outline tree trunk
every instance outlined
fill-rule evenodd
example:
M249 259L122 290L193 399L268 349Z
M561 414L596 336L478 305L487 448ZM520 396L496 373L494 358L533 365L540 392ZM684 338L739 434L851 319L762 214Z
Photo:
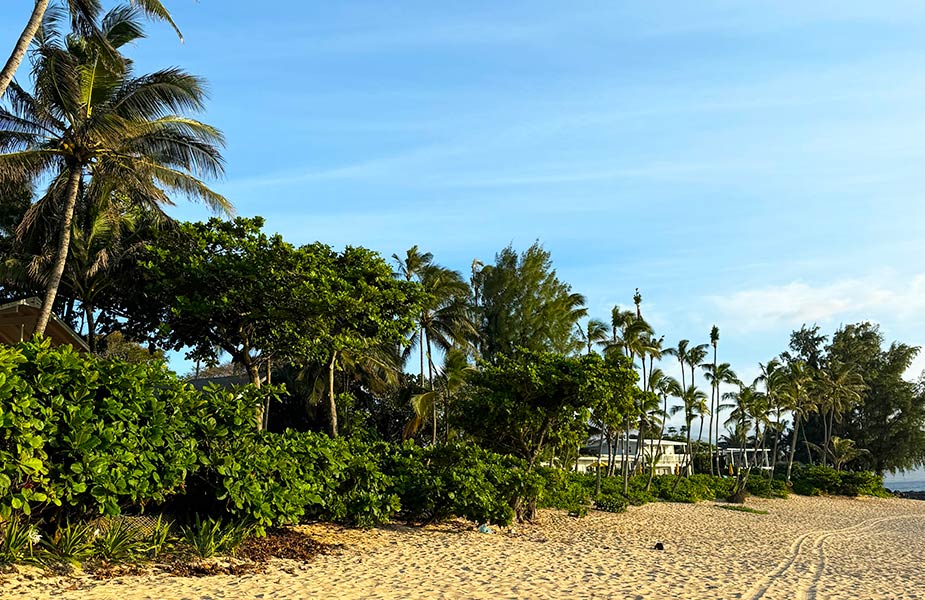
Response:
M35 5L26 26L22 32L15 45L13 51L0 72L0 98L2 98L26 54L29 46L41 24L44 15L47 9L50 0L36 0Z
M791 480L791 475L798 435L801 420L799 412L794 412L794 426L793 437L791 441L791 446L788 460L788 464L786 474L786 480L789 484Z
M330 423L330 436L336 438L338 435L337 410L336 405L336 401L334 393L334 375L337 351L334 351L328 366L329 401Z
M625 442L623 450L622 472L623 472L623 493L625 496L628 492L629 474L629 438L630 428L629 419L626 419L625 434Z
M84 310L87 327L87 342L90 352L96 354L96 346L95 323L92 306L85 305Z
M708 462L710 462L711 468L711 475L714 475L713 468L713 460L712 445L708 443ZM702 433L704 425L705 418L701 413L700 418L700 425L698 437L698 441L702 444ZM692 472L693 470L693 456L691 456L691 460ZM708 435L709 437L709 430Z
M262 423L263 429L267 429L269 420L270 397L268 395L265 400L263 408ZM268 386L271 385L271 363L269 358L266 363L266 382Z
M710 417L708 427L708 447L710 467L710 476L715 475L714 468L713 441L713 424L715 408L715 404L714 400L716 392L715 380L711 386ZM701 415L701 435L700 440L702 443L702 432L703 418ZM717 458L716 468L718 471L718 460Z
M714 379L713 383L715 400L715 416L711 405L711 428L715 417L715 431L709 435L715 440L717 450L716 455L716 474L719 474L720 467L719 460L719 407L721 399L720 397L719 382L716 377L717 373L717 345L714 341L713 346L714 353L713 360L713 371ZM711 445L711 462L713 458ZM711 463L711 474L713 474L713 468Z
M770 461L771 464L770 479L773 479L776 469L777 456L780 437L780 426L781 422L780 415L780 411L778 410L774 441L772 453Z
M426 338L427 358L428 374L429 388L432 393L434 391L433 376L433 364L431 354L431 341L428 335ZM432 402L432 445L436 446L437 440L437 403L436 398L432 395L434 399Z
M34 338L39 338L43 336L51 315L53 306L65 267L70 243L72 222L77 199L82 170L79 165L70 166L70 171L65 194L66 202L61 224L57 254L47 286L40 314L33 333Z
M601 469L600 458L602 454L603 450L603 446L605 429L602 422L599 441L598 464L596 470L596 485L595 494L596 496L600 494L601 484ZM609 449L608 452L609 455Z
M257 389L260 389L261 383L258 367L259 366L253 363L248 359L245 367L251 382ZM263 408L262 406L257 409L256 422L258 431L263 429L264 416L263 413ZM249 356L245 350L244 355Z
M657 449L652 459L651 464L649 478L647 482L646 490L648 493L655 475L657 461L660 456L662 447L662 439L664 435L665 421L667 418L667 393L664 397L664 405L663 410L664 414L662 417L660 432Z
M805 425L802 429L805 447L807 452L808 459L810 463L810 465L814 465L814 458L813 458L810 446L806 432L806 428Z

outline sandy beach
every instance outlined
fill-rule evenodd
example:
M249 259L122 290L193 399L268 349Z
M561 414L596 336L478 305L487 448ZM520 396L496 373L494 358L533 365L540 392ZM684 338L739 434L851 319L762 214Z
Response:
M769 514L733 512L707 502L694 505L659 503L636 507L621 515L594 512L579 520L557 511L541 511L537 522L490 534L479 534L471 523L456 522L420 529L396 525L363 532L320 524L302 528L317 540L344 546L307 563L274 560L264 573L193 578L153 574L98 581L90 577L29 577L7 573L0 584L0 597L10 600L52 598L103 600L258 598L271 599L324 598L559 598L824 599L925 598L925 571L921 568L925 549L925 502L906 500L791 497L786 500L749 499L748 506ZM658 541L665 545L662 551L653 549Z

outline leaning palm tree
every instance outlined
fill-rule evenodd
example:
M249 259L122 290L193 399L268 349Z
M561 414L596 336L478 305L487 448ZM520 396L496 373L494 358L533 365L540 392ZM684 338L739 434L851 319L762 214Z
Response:
M51 0L35 0L31 14L9 57L0 72L0 98L2 98L26 55L28 47L39 32L48 14L54 14L55 7L50 8ZM66 4L75 30L87 35L99 34L95 25L102 10L100 0L67 0ZM137 6L149 17L165 21L171 25L182 41L182 36L165 7L158 0L130 0L132 4Z
M117 64L105 61L101 42L73 34L62 37L49 22L39 33L33 74L34 92L30 93L14 82L9 87L7 97L8 108L0 108L0 178L46 178L50 181L43 197L30 209L19 229L24 232L40 217L57 219L57 254L50 268L42 308L34 333L37 337L44 334L67 260L75 206L82 187L88 196L101 198L119 195L140 206L151 207L172 203L169 193L176 192L201 201L213 209L231 212L230 203L199 180L200 176L219 177L224 171L219 149L225 141L217 129L178 113L203 110L205 94L201 80L174 67L137 77L133 74L131 61L124 60ZM143 36L135 10L121 6L107 13L100 25L101 34L111 48L118 48Z

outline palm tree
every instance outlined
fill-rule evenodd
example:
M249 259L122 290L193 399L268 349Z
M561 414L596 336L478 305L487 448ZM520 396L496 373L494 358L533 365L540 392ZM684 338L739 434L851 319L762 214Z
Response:
M476 325L472 321L468 303L469 287L459 272L444 268L434 264L430 264L421 270L420 277L421 284L428 298L422 309L419 325L425 344L422 353L426 352L428 368L428 378L430 390L434 390L433 381L434 367L432 351L434 346L445 353L454 348L463 348L473 343L477 333ZM437 436L437 422L436 405L434 405L432 443L436 444Z
M841 438L837 436L833 436L831 440L831 445L828 449L829 454L837 471L840 471L844 464L853 460L859 456L868 453L868 450L857 448L854 440Z
M650 416L650 421L657 422L660 426L657 449L651 458L649 478L647 482L647 492L651 485L654 476L657 462L662 453L662 439L664 435L665 424L669 415L668 400L669 396L673 396L680 395L681 388L679 382L674 378L666 375L659 369L655 369L650 372L650 378L649 387L655 394L662 397L663 401L663 406L658 412Z
M720 412L729 407L720 403L720 394L719 389L722 384L740 384L739 379L729 363L711 364L708 363L702 366L705 372L704 375L714 391L714 401L711 405L710 423L716 423L715 438L708 433L708 442L712 451L712 444L714 440L718 443L719 439ZM718 451L716 454L715 474L719 472ZM711 453L711 462L714 460Z
M581 338L587 347L587 353L591 354L595 345L603 344L607 341L608 331L608 327L604 321L597 319L590 319L585 329L581 328L580 323L577 327Z
M824 433L822 451L823 458L829 455L830 443L834 435L835 421L841 421L841 416L862 401L862 394L867 387L862 376L857 372L854 366L837 361L831 361L826 367L819 372L813 389L820 400L818 409L822 417Z
M700 419L700 428L698 440L702 439L702 433L705 417L709 412L709 408L706 401L707 398L705 392L697 388L694 384L690 384L683 392L682 398L685 414L687 434L687 458L684 472L693 472L693 450L691 441L692 427L692 421L698 415Z
M427 417L436 413L437 403L442 399L444 407L444 444L449 440L449 408L451 401L465 384L469 375L475 372L475 368L468 363L467 356L464 351L454 348L445 353L443 368L437 378L437 386L426 392L414 395L412 399L412 406L415 412L415 417L407 424L404 434L406 438L413 436L426 421Z
M722 405L722 408L732 408L730 415L724 424L728 429L731 425L740 437L735 442L742 451L743 467L749 468L747 456L748 434L754 422L755 429L756 451L755 455L757 460L758 438L760 434L759 415L767 415L764 405L764 396L763 392L758 391L755 384L747 386L740 382L738 390L723 394L723 400L731 401L730 405Z
M719 402L719 381L715 378L712 383L711 394L710 417L710 424L708 432L708 447L710 454L710 474L714 475L713 454L713 426L714 414L717 418L716 433L718 443L718 412L715 408ZM710 343L713 348L713 373L716 374L717 364L717 347L719 339L719 328L715 325L711 328L710 337ZM716 469L719 470L718 456L717 452L716 463Z
M114 276L133 254L142 248L150 236L151 228L162 226L163 222L159 213L145 214L135 206L126 204L118 199L103 199L87 198L85 194L76 207L68 258L61 280L70 297L79 301L86 330L87 343L91 352L96 352L97 332L96 313L101 297L118 285ZM10 260L7 264L18 262L21 280L42 283L55 257L55 248L46 242L51 237L43 227L35 226L28 232L28 239L22 240L26 255L21 261Z
M401 257L397 254L393 254L392 258L396 263L397 269L395 276L403 278L407 281L419 281L425 268L431 265L434 256L429 252L421 253L416 244L406 251L405 256ZM406 354L412 352L414 348L418 349L420 356L420 385L424 386L425 377L424 332L420 325L411 338L411 343L406 350ZM421 318L423 320L423 311Z
M781 394L785 402L785 406L794 414L794 421L786 477L787 482L790 483L792 468L800 426L803 418L814 409L809 394L809 389L812 379L805 361L792 361L787 366L786 379L782 387Z
M785 382L786 371L782 367L780 360L776 358L765 364L759 363L761 373L756 381L764 384L769 413L775 413L774 432L774 440L771 455L771 462L770 479L774 474L774 468L777 462L779 444L782 427L781 416L784 408L784 404L781 395Z
M151 207L171 202L167 192L177 192L205 202L209 207L231 212L231 203L198 180L197 176L219 176L224 170L218 148L225 142L217 129L174 112L202 110L205 96L201 80L178 69L168 69L134 78L131 61L104 65L101 43L74 34L63 38L51 27L40 32L36 63L33 70L34 94L30 94L14 82L9 86L6 99L10 108L0 108L0 166L0 177L37 179L46 175L50 181L45 195L31 208L19 229L24 232L40 215L54 215L59 219L56 256L49 273L42 310L33 335L43 336L65 267L71 238L74 210L82 186L89 197L104 198L119 194L136 205ZM114 49L143 36L135 11L122 7L111 10L101 21L101 35Z
M16 43L10 56L0 71L0 99L4 96L16 72L24 59L29 46L40 31L43 21L47 21L47 16L57 16L49 8L50 0L35 0L34 6L26 25ZM101 3L97 0L67 0L67 7L76 30L85 35L98 34L95 25L101 12ZM174 29L182 42L182 35L168 12L158 0L129 0L133 5L137 5L147 16L168 22Z

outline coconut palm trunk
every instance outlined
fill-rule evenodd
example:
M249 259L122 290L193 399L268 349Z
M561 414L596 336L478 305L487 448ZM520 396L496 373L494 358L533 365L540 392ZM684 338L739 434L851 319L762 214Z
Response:
M651 461L651 466L646 488L647 492L650 488L655 474L657 461L661 454L662 450L662 439L664 435L665 423L668 413L668 409L667 405L668 395L664 394L663 399L664 397L663 415L661 421L660 433L656 451Z
M337 355L337 351L334 351L328 366L328 388L329 406L330 428L330 433L331 437L338 437L338 426L336 402L334 391L334 379L335 367Z
M79 165L72 165L69 172L67 185L65 191L65 204L60 227L57 255L50 274L40 314L33 332L34 337L38 338L43 336L51 315L53 306L66 264L72 229L72 222L77 199L82 170Z
M434 368L432 358L432 354L431 341L429 335L426 338L427 357L428 369L428 378L430 391L434 392ZM434 400L432 403L432 445L436 446L437 440L437 432L438 428L437 421L437 405L436 396L434 396Z
M789 455L786 476L786 480L789 484L791 480L791 475L798 435L801 422L800 413L795 410L794 423L794 428Z
M29 47L41 24L50 0L36 0L34 7L26 26L19 37L11 54L0 73L0 98L4 95L16 72L24 59Z
M605 431L605 426L604 428L603 422L600 433L599 445L598 458L598 462L596 470L596 482L595 495L599 495L601 487L601 470L600 458L603 452L603 447ZM610 451L608 448L608 454Z

